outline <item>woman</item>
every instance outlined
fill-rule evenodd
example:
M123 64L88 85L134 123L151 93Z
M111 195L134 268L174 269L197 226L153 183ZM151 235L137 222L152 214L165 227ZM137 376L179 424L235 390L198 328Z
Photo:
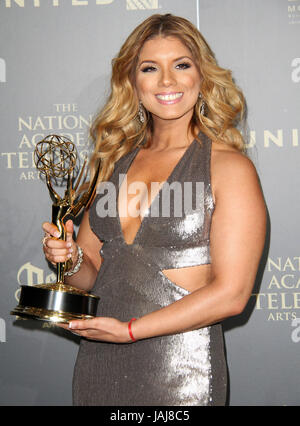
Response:
M265 206L254 166L244 153L244 142L235 125L242 116L244 105L243 95L233 83L230 72L219 67L208 45L195 27L186 20L169 14L152 16L137 27L125 42L113 63L111 96L92 128L96 143L91 163L92 173L101 160L98 193L90 209L85 211L76 242L72 239L73 223L69 220L66 225L68 235L66 243L57 239L57 229L51 223L44 223L43 228L46 233L44 251L47 259L54 263L71 258L75 267L69 274L67 283L100 296L98 316L92 320L72 321L68 328L82 337L73 380L74 405L224 405L226 400L226 367L221 320L241 313L250 297L264 243L266 217Z

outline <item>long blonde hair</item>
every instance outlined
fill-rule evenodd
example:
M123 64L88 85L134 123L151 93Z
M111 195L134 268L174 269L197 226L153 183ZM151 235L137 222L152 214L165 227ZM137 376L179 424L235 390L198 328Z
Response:
M114 165L118 160L150 137L153 129L151 114L146 113L146 121L142 124L138 118L139 101L135 89L135 76L139 54L145 42L158 36L163 37L171 36L176 37L186 46L190 49L193 59L199 70L202 79L201 86L201 92L202 98L198 100L194 108L194 113L190 124L193 135L197 137L197 128L213 140L230 145L241 151L245 151L245 145L242 137L236 126L243 116L244 108L244 98L242 93L233 82L231 72L218 66L214 55L207 43L195 26L186 19L169 14L163 15L156 14L151 16L139 25L129 36L112 62L111 93L104 107L95 119L91 129L91 134L95 142L95 147L91 160L91 176L95 173L96 167L101 161L98 182L108 180L114 169ZM203 99L205 103L205 115L201 114L200 110Z

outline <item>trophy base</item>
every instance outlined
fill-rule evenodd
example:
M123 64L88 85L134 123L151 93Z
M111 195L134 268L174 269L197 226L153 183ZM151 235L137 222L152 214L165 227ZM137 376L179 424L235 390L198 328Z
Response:
M99 297L87 293L83 291L67 285L63 283L56 283L52 284L46 284L31 286L21 286L20 298L19 303L15 309L11 311L11 315L15 315L23 318L28 318L51 322L63 323L67 323L72 320L79 319L92 319L96 314Z
M34 319L48 322L59 323L67 323L73 320L91 319L95 316L87 315L79 315L68 313L61 312L42 309L37 308L17 306L12 312L11 310L11 315L15 315L22 318L27 319Z

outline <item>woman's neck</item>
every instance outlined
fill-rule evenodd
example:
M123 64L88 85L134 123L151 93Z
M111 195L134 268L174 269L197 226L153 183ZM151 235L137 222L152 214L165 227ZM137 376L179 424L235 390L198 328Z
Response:
M187 146L192 142L194 138L190 128L190 118L188 119L168 120L154 119L154 129L151 140L148 146L150 149L157 150L165 150L177 148L183 148Z

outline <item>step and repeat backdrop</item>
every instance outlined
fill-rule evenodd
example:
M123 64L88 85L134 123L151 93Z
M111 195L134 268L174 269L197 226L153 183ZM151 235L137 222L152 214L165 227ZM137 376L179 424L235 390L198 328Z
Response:
M34 167L33 154L36 143L48 134L59 133L67 136L74 142L81 157L90 152L89 127L93 118L107 97L109 90L111 61L132 29L153 13L171 13L188 18L198 27L212 48L221 66L232 69L235 80L245 93L248 109L246 136L249 154L258 171L268 210L268 232L264 251L251 298L243 315L224 321L224 327L229 369L230 387L228 401L229 405L300 405L300 234L299 230L300 142L300 0L15 0L0 0L0 136L1 232L0 343L0 405L71 405L72 373L79 342L77 337L41 322L16 320L9 312L17 305L20 285L30 285L55 281L56 277L45 260L41 248L42 222L51 219L51 203L46 186Z

